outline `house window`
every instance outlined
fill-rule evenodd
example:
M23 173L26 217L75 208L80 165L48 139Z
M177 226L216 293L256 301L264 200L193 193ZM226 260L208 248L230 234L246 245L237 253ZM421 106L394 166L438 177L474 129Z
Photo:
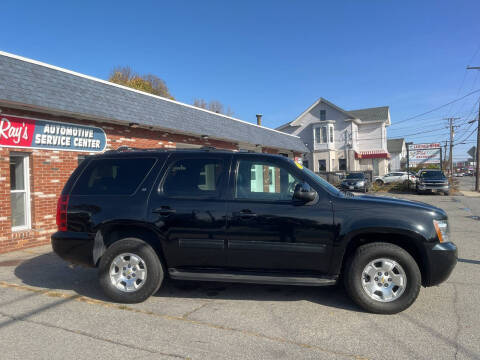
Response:
M30 202L29 170L29 159L28 155L20 154L10 154L10 178L11 212L12 231L29 229L31 225Z
M320 171L326 171L326 160L318 160L319 170Z
M322 143L327 143L327 128L328 127L324 126L321 128L322 132Z
M339 159L339 170L347 171L346 170L346 159Z
M304 167L309 168L309 167L308 164L309 166L308 160L303 160L302 162Z
M326 119L326 110L320 110L320 121L325 121Z
M329 142L332 143L334 142L334 128L333 126L329 126Z
M315 143L320 144L324 144L328 142L328 138L329 136L328 131L328 127L326 126L319 126L314 128L314 137Z

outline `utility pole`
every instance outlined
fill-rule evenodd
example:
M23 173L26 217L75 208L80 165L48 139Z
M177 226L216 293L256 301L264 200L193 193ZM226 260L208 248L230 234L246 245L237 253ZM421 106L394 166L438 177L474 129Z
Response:
M477 122L477 143L476 152L477 150L476 159L476 174L475 187L475 191L480 191L479 184L480 161L480 101L479 103L479 112ZM478 67L473 67L467 66L467 70L475 69L476 70L480 70L480 66Z
M443 164L442 165L442 170L447 171L447 148L448 140L445 140L445 145L443 145L443 161L445 164L445 170Z
M445 140L444 151L443 163L444 161L446 166L447 162L447 148L448 140ZM445 170L442 162L442 167L441 165L442 170L446 171L446 167L445 165Z
M479 103L479 110L477 122L477 146L476 151L477 149L476 160L476 174L475 191L479 192L480 188L479 180L480 174L479 175L480 169L480 121L480 100Z
M460 118L456 117L458 118L450 117L452 118L447 118L445 119L449 121L450 137L449 157L449 165L450 177L454 176L453 175L453 146L454 130L455 126L453 124L454 121Z
M408 189L410 190L410 155L410 145L414 144L412 143L414 142L406 142L407 150L407 181Z

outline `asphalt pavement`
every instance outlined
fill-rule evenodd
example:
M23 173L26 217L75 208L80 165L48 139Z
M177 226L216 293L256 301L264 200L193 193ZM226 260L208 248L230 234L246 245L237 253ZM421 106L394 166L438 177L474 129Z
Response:
M0 255L0 359L115 359L126 358L155 359L437 359L480 359L480 281L478 276L480 268L480 219L480 199L463 196L423 195L394 195L427 202L445 209L449 215L453 239L459 248L459 261L451 277L441 286L423 289L412 307L397 315L377 315L365 313L351 302L341 287L304 287L167 281L157 294L142 304L128 305L111 303L102 294L97 284L95 269L73 268L53 254L49 246Z

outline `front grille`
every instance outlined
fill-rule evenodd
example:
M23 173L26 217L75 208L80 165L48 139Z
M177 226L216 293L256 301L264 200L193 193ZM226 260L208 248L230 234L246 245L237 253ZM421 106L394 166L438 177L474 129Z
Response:
M425 186L434 187L443 187L447 185L448 184L442 183L433 183L425 182L424 184Z

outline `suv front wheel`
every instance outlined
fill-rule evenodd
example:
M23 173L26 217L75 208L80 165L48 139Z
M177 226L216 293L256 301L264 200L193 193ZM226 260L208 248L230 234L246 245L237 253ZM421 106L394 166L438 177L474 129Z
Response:
M382 314L393 314L403 311L413 303L419 294L421 283L421 274L417 263L409 253L400 247L389 243L371 243L359 247L348 261L346 265L344 280L346 291L355 302L364 309L370 312Z
M99 278L100 284L106 295L116 302L127 303L137 303L145 300L156 292L157 292L163 280L164 276L162 265L156 253L150 245L140 239L134 238L125 238L114 243L108 248L102 257L99 266Z

